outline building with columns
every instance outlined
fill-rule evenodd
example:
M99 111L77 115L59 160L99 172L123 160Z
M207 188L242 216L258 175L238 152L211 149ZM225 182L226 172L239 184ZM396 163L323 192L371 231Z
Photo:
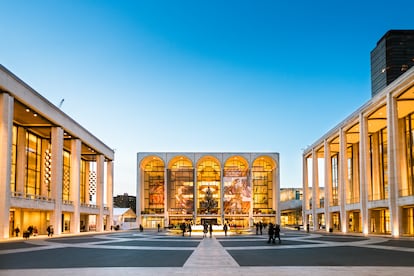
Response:
M53 226L54 234L69 233L78 233L82 231L103 231L110 228L112 217L113 179L113 169L114 151L42 96L0 64L0 224L0 240L14 236L14 229L18 227L21 235L30 226L37 228L39 234L46 234L49 225Z
M326 231L338 231L346 233L355 232L366 234L390 234L395 237L402 236L414 236L414 68L411 68L387 86L373 96L370 100L303 151L303 217L305 225L309 223L310 227L319 225L326 225ZM325 187L322 194L319 187Z
M137 223L146 228L156 228L159 223L161 227L176 226L182 223L191 223L196 226L205 223L220 225L226 223L235 228L249 228L256 222L270 223L280 223L279 200L279 153L214 153L192 152L181 153L151 152L151 153L137 153Z

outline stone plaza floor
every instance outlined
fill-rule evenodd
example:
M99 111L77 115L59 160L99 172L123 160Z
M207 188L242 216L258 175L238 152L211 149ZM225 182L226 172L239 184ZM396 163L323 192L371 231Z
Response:
M150 275L295 275L307 275L311 274L326 275L414 275L414 239L406 238L394 239L390 237L329 234L325 233L307 233L300 231L282 230L282 244L267 243L267 235L246 234L225 236L221 233L213 233L212 237L203 238L202 233L193 233L191 237L163 232L145 231L141 233L136 231L114 232L100 234L62 235L50 238L42 236L25 240L13 238L7 241L0 242L0 275Z

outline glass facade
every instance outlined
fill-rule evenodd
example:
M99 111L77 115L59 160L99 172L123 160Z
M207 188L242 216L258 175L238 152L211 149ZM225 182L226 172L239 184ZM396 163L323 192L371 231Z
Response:
M275 222L276 217L275 188L275 179L276 161L267 156L258 158L252 161L241 155L228 156L225 160L219 160L214 154L201 157L195 161L184 154L178 154L167 161L155 156L147 156L140 161L140 187L143 200L141 210L137 209L142 215L141 220L144 227L155 227L158 223L162 226L176 227L183 223L190 223L201 226L204 222L219 225L226 223L233 228L245 228L257 221L268 222ZM157 194L157 205L150 199L153 194ZM162 200L164 195L164 187L165 191L166 201ZM169 164L167 168L164 164Z
M147 163L145 167L144 172L144 196L145 208L144 212L150 214L164 214L164 173L165 169L164 164L161 160L155 159Z
M184 215L192 215L194 210L194 170L191 161L187 159L181 158L172 164L172 167L168 171L168 177L167 186L169 198L168 203L168 211L170 215L175 215L179 214Z
M406 167L407 173L406 182L403 182L403 186L400 192L400 196L410 196L414 195L414 113L410 113L404 120L405 145L405 149Z
M41 156L42 142L41 138L27 131L26 136L26 169L25 194L30 195L40 195L41 179Z
M220 210L220 206L221 200L220 196L221 190L221 171L219 162L213 159L206 159L199 164L197 170L197 200L198 204L197 209L197 213L200 215L205 215L218 214Z
M331 191L332 195L331 196L331 206L335 206L339 205L338 194L338 184L339 176L338 172L339 166L338 167L339 160L339 156L340 155L336 154L331 157L331 170L332 168L331 177L331 186L332 184Z
M63 183L62 196L62 200L65 202L69 202L70 200L70 154L68 151L64 151L63 154Z

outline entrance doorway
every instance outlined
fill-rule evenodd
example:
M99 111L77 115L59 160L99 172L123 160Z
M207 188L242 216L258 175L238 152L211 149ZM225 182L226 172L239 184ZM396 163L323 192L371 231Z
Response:
M216 225L217 223L217 218L201 218L201 224L204 225L204 223L209 224L207 225L213 224L211 225Z

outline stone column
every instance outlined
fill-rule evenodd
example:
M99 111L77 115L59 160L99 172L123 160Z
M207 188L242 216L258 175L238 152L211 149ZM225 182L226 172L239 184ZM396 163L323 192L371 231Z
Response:
M369 146L368 127L367 118L361 113L359 114L360 132L360 139L359 148L360 146L359 157L360 160L359 165L359 170L360 198L362 230L363 233L367 235L369 233L368 198L368 189L370 181L370 167L368 163L369 157Z
M165 222L168 216L168 204L169 200L167 191L168 187L169 176L168 172L168 168L169 167L164 167L164 202L164 219L163 217L164 222ZM164 162L167 161L166 159ZM168 164L166 165L168 166Z
M387 96L387 118L388 130L387 134L388 146L388 190L389 194L388 198L390 211L390 222L391 226L392 236L398 237L400 233L399 216L398 196L400 180L398 171L399 171L398 165L400 153L399 145L398 141L399 141L398 115L397 108L397 102L395 98L389 93Z
M303 156L303 167L302 165L303 171L303 186L302 205L302 215L303 225L305 226L309 223L308 216L306 211L309 206L308 195L308 170L307 157L304 153Z
M108 160L106 164L107 164L107 177L106 188L107 186L106 193L106 202L109 212L109 217L107 221L106 230L110 230L113 223L113 191L114 167L113 161Z
M81 159L81 141L78 139L71 139L70 171L71 184L70 187L71 191L70 192L70 197L74 207L74 211L71 217L71 233L80 233L80 181Z
M331 154L330 147L328 142L325 138L324 143L324 188L325 198L324 202L325 216L325 226L327 233L332 226L331 223L331 217L330 210L329 206L332 199L332 175Z
M96 223L96 231L98 232L102 232L104 228L103 223L104 214L103 216L104 208L104 166L105 162L104 157L102 154L97 154L96 157L96 166L97 164L96 171L96 190L97 188L96 196L96 200L97 206L99 210L99 215L97 216Z
M276 214L276 224L281 224L280 204L280 163L279 159L274 170L273 176L275 185L274 186L274 196L275 194L274 200L273 200L276 205L275 204Z
M317 153L315 148L313 148L312 151L312 203L312 217L313 227L314 231L318 229L318 218L316 209L319 208L319 187L318 166L318 158Z
M220 214L221 220L223 224L225 214L224 213L224 168L221 168L220 171L220 191L219 195L220 195L219 201L220 199L220 204L219 209L220 207Z
M198 213L197 215L198 210L197 206L198 202L197 195L198 195L197 186L197 164L194 169L193 167L193 176L194 180L193 185L193 210L194 214L193 216L197 222Z
M141 220L142 216L141 214L144 200L143 195L143 193L141 193L143 184L143 173L141 167L140 161L138 158L137 167L137 176L136 200L136 213L137 217L136 224L137 222L137 227L142 223Z
M52 162L51 171L51 191L52 197L55 202L55 208L50 218L50 222L54 229L54 234L61 234L62 230L62 196L63 174L63 137L64 133L62 128L58 127L51 127L51 142L52 146L51 151L52 151L51 158Z
M10 189L11 167L12 141L13 118L14 110L14 100L8 93L0 93L0 98L0 167L0 238L9 238L10 227L9 224L10 200Z
M346 211L346 198L347 174L348 176L347 169L348 168L347 161L347 144L345 130L341 128L339 138L340 142L339 163L339 189L340 207L341 229L342 232L347 232L348 226L347 216Z

